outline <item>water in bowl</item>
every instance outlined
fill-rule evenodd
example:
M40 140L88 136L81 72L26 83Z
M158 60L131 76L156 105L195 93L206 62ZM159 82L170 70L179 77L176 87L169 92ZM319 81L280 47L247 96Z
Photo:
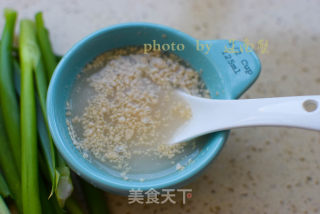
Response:
M117 50L100 56L78 76L74 84L67 107L67 119L70 133L73 141L85 158L109 174L126 179L143 181L162 177L180 170L184 170L198 155L202 144L200 139L170 147L165 145L163 155L159 155L154 147L161 143L175 131L182 123L186 122L186 118L182 117L168 116L167 109L176 107L171 103L184 103L173 96L166 96L171 93L167 86L173 86L187 90L190 94L197 90L203 92L203 88L199 87L200 81L198 74L193 70L180 62L175 58L163 56L158 53L146 56L140 53L138 48L133 51ZM119 123L124 122L127 116L133 121L139 125L143 124L146 116L150 120L158 120L153 116L158 110L160 119L166 118L167 126L155 126L150 132L156 131L158 135L153 140L151 135L141 139L141 132L134 130L135 135L129 136L130 148L125 144L104 146L102 137L97 139L95 133L100 130L94 128L88 132L89 124L102 123L110 124L106 127L106 132L114 135L112 127L118 127ZM150 104L150 114L144 114L140 117L136 115L119 115L113 120L116 110L124 107L119 103L122 99L124 104L128 100L140 108L144 108L149 101L138 101L146 98L143 96L137 97L136 94L141 94L149 90L155 90L159 96L157 101L154 105ZM111 115L107 106L97 98L95 103L91 100L99 94L110 101L119 99L117 108L113 109ZM86 125L78 121L85 113L89 114ZM139 138L142 141L156 141L150 145L140 144ZM96 119L99 114L105 111L102 121ZM126 93L126 97L119 98L119 91ZM134 85L128 85L127 81L137 81ZM106 155L100 153L94 146L104 151ZM96 81L97 85L89 84L89 80ZM133 86L137 89L130 95L134 97L129 97ZM126 162L120 164L114 157ZM183 112L185 114L186 107L182 106ZM119 142L123 142L124 138L119 138ZM92 108L96 111L91 116ZM157 83L161 85L160 93ZM123 129L115 129L120 133ZM108 105L115 105L111 101ZM115 54L120 51L122 55ZM90 112L87 108L91 105ZM125 72L117 72L121 69ZM105 87L111 89L105 91ZM151 126L147 122L145 126ZM109 138L108 133L104 137ZM134 74L128 76L130 72ZM193 78L198 78L196 82ZM128 155L128 151L133 153ZM148 98L150 94L146 93Z

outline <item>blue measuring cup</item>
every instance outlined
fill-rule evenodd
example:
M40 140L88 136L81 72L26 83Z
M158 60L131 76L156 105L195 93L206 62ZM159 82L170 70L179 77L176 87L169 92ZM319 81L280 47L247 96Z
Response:
M206 136L202 146L196 158L182 170L174 170L168 174L141 182L137 180L125 180L110 173L85 159L75 147L69 134L66 122L66 103L69 98L72 86L77 76L84 66L99 55L111 49L129 46L144 46L146 52L154 48L160 48L165 51L169 51L179 56L196 70L201 72L201 77L210 92L212 99L236 99L252 85L259 75L261 68L259 60L254 51L243 42L230 40L198 40L180 31L165 26L149 23L127 23L113 26L100 30L88 36L73 46L62 59L55 70L49 87L47 99L47 112L50 130L57 148L72 169L91 184L104 190L120 194L128 194L128 190L133 189L147 190L151 188L158 189L183 186L191 180L214 159L222 148L228 136L228 131L219 132Z

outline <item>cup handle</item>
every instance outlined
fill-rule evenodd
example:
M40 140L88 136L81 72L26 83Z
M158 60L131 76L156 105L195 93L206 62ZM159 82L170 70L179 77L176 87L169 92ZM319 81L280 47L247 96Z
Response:
M210 45L210 51L206 54L211 58L215 68L218 73L222 74L221 77L225 83L225 85L230 93L230 98L237 98L241 96L255 81L259 75L261 70L261 64L259 59L253 50L249 47L243 42L235 40L211 40L207 41L199 41Z

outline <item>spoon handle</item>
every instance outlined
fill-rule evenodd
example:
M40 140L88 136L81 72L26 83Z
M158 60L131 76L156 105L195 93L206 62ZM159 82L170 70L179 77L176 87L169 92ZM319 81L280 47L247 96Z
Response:
M251 99L229 100L218 100L201 98L183 94L185 101L189 103L192 111L192 116L191 120L180 128L172 139L173 143L181 142L198 136L217 131L225 130L234 128L254 126L282 126L303 128L305 129L320 130L320 96L300 96L269 98Z
M291 97L265 98L257 99L226 100L211 103L212 110L219 112L221 114L214 114L216 119L223 122L214 127L219 130L239 127L258 126L283 126L303 128L307 129L320 130L320 110L319 106L320 102L320 96L293 96Z

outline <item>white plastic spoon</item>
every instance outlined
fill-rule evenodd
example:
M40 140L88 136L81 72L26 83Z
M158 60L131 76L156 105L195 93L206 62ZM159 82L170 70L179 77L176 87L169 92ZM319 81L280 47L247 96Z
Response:
M178 95L182 97L189 105L192 111L192 118L178 129L168 143L173 144L183 142L199 136L213 132L241 127L258 126L282 126L293 127L316 130L320 130L320 110L319 106L320 100L320 96L298 96L271 98L251 99L229 100L223 100L209 99L192 96L180 91L177 91Z

